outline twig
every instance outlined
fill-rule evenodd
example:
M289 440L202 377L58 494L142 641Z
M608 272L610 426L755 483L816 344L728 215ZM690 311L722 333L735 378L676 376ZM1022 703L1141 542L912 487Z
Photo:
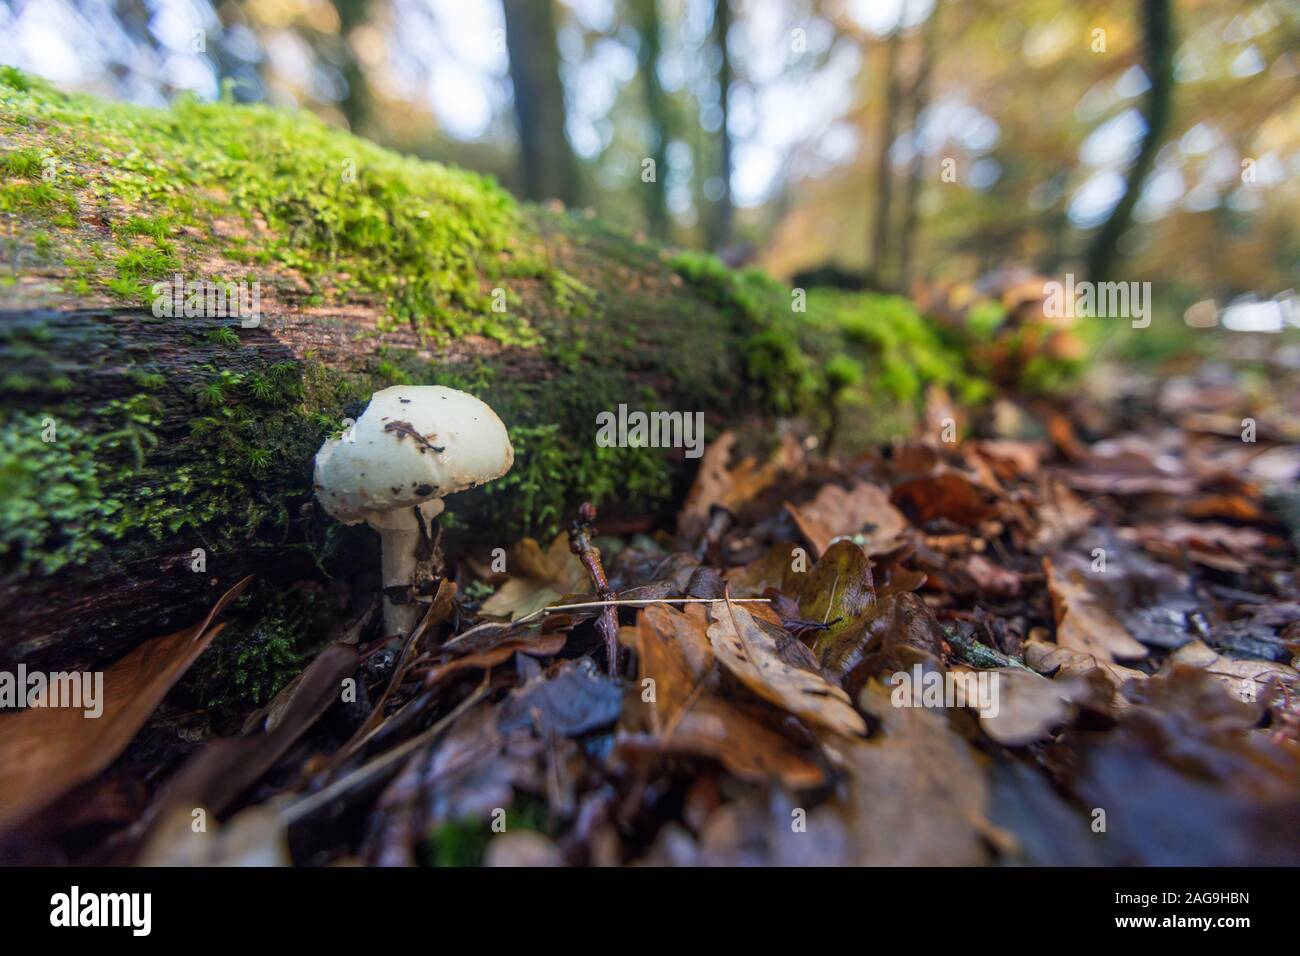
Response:
M283 809L281 815L286 827L293 824L333 801L352 789L373 779L378 773L438 736L453 722L486 696L490 689L486 682L450 712L428 729L353 771L319 791L304 798Z
M616 599L616 593L610 586L603 567L599 551L592 542L596 510L592 502L585 502L580 506L577 518L572 523L568 532L571 552L577 556L587 571L600 598L605 601ZM607 667L610 674L615 675L618 669L618 643L617 634L618 626L616 612L612 606L605 604L596 626L604 638L607 655Z

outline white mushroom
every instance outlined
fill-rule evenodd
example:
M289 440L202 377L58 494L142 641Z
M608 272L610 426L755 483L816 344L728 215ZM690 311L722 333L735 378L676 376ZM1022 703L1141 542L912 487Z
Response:
M444 497L493 480L510 470L514 456L504 423L486 403L464 392L440 386L395 386L376 392L358 422L340 437L327 440L315 456L314 493L328 513L348 526L364 521L381 533L385 634L406 636L417 623L423 609L413 588L419 564L431 557L428 525L444 510Z

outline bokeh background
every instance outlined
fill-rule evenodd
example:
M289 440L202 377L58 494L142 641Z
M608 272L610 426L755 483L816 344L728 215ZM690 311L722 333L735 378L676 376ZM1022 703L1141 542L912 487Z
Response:
M1151 281L1160 317L1268 331L1297 321L1290 293L1300 260L1297 177L1300 172L1300 4L1278 0L961 0L227 0L4 0L0 5L0 60L76 89L157 106L183 95L299 106L388 146L492 174L521 197L587 208L632 231L768 269L778 279L902 290L926 302L1013 265L1041 274Z

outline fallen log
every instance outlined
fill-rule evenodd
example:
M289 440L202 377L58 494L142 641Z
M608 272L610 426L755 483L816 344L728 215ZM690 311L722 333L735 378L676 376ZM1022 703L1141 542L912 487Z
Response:
M734 272L709 256L664 250L581 213L519 204L486 177L395 154L300 113L184 100L164 111L62 94L43 82L4 67L0 72L0 209L7 220L8 279L0 283L0 503L0 665L90 666L118 656L140 640L190 625L230 584L249 573L270 584L377 568L378 540L364 528L344 529L312 505L311 460L321 442L362 411L371 392L398 383L450 385L488 400L509 428L516 466L493 485L459 496L443 525L478 548L506 547L524 533L549 535L586 499L612 511L647 513L682 491L694 464L682 448L606 447L597 433L620 409L704 414L709 430L756 418L774 441L777 417L802 416L848 450L905 428L927 381L962 387L960 365L905 299L793 291L756 271Z

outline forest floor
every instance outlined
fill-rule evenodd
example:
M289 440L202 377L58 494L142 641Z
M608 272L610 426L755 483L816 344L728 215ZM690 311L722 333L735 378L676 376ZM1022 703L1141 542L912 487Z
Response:
M1297 571L1297 365L1283 352L1266 358L1270 387L1258 388L1258 364L1226 359L1098 376L1066 402L996 401L991 414L971 423L934 391L920 433L854 462L826 460L813 442L788 435L770 460L737 459L728 435L712 441L675 527L621 537L603 536L589 512L553 542L520 541L497 573L490 556L448 556L456 571L399 653L377 641L377 610L338 615L337 637L236 736L185 741L184 716L157 705L220 628L210 622L148 643L109 669L104 714L91 739L68 733L58 710L25 711L0 744L8 781L0 792L0 829L29 818L0 843L4 859L49 862L475 864L1294 864L1300 861L1300 580Z

